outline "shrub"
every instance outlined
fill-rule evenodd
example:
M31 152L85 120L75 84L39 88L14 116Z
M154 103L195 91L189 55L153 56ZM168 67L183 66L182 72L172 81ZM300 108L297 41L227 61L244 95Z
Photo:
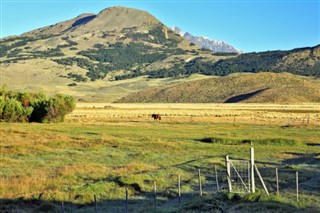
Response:
M7 93L3 87L0 91L0 120L8 122L62 122L66 114L72 111L75 107L75 101L73 97L59 94L53 96L49 98L42 93L32 94L34 93L9 92Z
M4 96L0 96L0 115L1 117L4 108L5 102Z
M74 98L70 96L66 96L59 94L58 94L53 97L49 99L47 104L46 109L47 114L46 115L43 119L42 122L63 122L66 114L73 111L72 110L75 108L75 103Z
M21 102L20 102L15 98L8 98L5 102L2 113L2 117L5 121L10 122L23 122L27 121L33 110L33 108L31 107L23 107Z
M37 122L46 122L44 123L53 122L60 122L64 121L65 115L70 112L75 108L75 101L73 97L59 94L56 95L48 99L47 97L43 95L39 95L31 104L34 108L30 121Z

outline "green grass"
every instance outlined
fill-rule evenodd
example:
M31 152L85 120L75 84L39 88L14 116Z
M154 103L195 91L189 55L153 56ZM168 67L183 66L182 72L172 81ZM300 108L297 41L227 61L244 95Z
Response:
M116 211L117 202L122 207L125 187L129 187L129 195L132 200L131 207L133 211L142 212L152 209L152 200L153 180L156 180L160 199L159 204L165 212L174 212L178 209L168 201L176 196L177 174L181 174L182 186L182 193L187 197L191 198L197 194L197 169L202 168L204 186L211 186L214 165L218 166L220 181L224 180L224 158L226 154L232 158L249 159L250 140L254 143L257 166L262 170L268 185L274 194L274 167L280 167L281 189L285 198L270 199L275 203L279 203L288 209L319 208L318 202L313 202L320 197L313 186L319 183L319 154L315 148L306 143L317 143L320 133L320 128L316 126L305 126L290 128L282 128L276 125L257 124L197 123L193 122L187 123L126 122L102 122L98 124L84 124L80 122L68 122L61 124L15 124L1 123L0 135L1 139L1 185L0 198L11 202L19 198L26 200L34 199L44 201L54 202L62 201L66 202L66 209L77 209L78 212L90 210L90 206L80 208L79 205L92 203L94 194L98 196L100 208L110 208L109 203L114 203L113 207ZM301 176L301 201L295 205L294 198L294 171L299 171ZM200 142L204 138L214 138L219 139L210 143ZM232 202L227 208L236 208L237 202ZM252 198L243 198L245 202L251 202ZM189 204L185 198L185 205L193 205L191 200ZM269 202L269 198L263 197L262 201ZM24 206L29 212L33 208ZM181 207L189 212L188 207Z

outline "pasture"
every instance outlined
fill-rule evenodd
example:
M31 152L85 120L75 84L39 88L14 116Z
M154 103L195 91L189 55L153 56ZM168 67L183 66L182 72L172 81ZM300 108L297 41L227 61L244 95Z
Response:
M158 200L157 212L212 212L211 206L217 205L217 201L221 202L220 207L226 212L246 212L250 210L262 211L305 212L319 212L320 186L320 104L290 105L252 104L105 104L79 103L73 113L69 114L64 123L56 124L0 123L1 169L0 194L1 204L1 212L9 212L17 209L21 212L48 211L59 212L59 202L64 202L66 212L94 212L93 195L97 195L99 212L125 212L125 187L128 187L130 212L153 212L153 181L157 182ZM256 162L271 193L269 197L265 195L257 180L258 194L235 199L227 194L217 194L214 190L213 179L214 165L217 169L222 188L225 183L225 155L240 159L249 159L249 149L252 144L255 148ZM201 169L203 176L204 198L197 197L197 169ZM176 200L177 190L177 174L181 175L182 206L178 208ZM295 171L299 171L300 189L299 203L295 201ZM280 196L275 196L275 177L274 170L279 167L280 189ZM161 113L162 121L156 121L150 116L154 113ZM209 138L214 140L205 141Z

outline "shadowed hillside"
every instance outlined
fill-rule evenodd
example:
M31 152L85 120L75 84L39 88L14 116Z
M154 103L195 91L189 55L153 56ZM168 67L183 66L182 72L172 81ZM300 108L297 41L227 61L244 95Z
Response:
M320 84L319 79L315 79L293 75L288 73L282 73L278 74L274 73L258 73L256 74L236 74L223 77L219 77L206 79L171 85L169 86L146 89L123 98L118 101L119 103L123 102L156 102L173 103L177 102L186 103L233 103L237 102L260 103L283 103L320 102Z

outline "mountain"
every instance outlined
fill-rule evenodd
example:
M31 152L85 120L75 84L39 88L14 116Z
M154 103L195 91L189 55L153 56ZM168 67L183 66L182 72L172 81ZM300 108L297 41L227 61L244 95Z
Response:
M306 77L298 76L287 73L258 73L254 74L237 74L221 77L217 77L164 86L160 87L150 88L143 90L120 99L116 103L234 103L238 102L251 103L290 103L313 102L320 102L320 80Z
M47 72L48 68L57 70L57 78L65 77L77 81L94 81L98 79L113 80L116 76L127 75L139 75L161 69L168 69L178 62L182 62L188 60L199 57L207 58L213 61L219 59L219 56L213 56L210 52L202 51L200 48L193 46L186 40L177 35L152 15L144 11L122 7L112 7L104 10L97 14L83 14L73 19L62 22L25 33L20 36L9 37L1 39L0 51L1 49L0 59L2 67L5 73L10 67L14 67L16 71L23 70L28 71L33 64L42 59L42 61L36 69Z
M294 74L312 76L320 76L320 46L301 48L288 51L273 51L241 54L233 53L216 53L196 46L170 29L153 16L145 11L122 7L110 7L97 14L82 14L75 18L30 31L18 36L12 36L0 39L0 86L7 84L9 90L40 91L47 93L63 93L71 95L82 101L92 101L96 102L113 101L146 87L159 86L178 81L182 82L193 78L194 74L201 74L199 78L205 78L212 75L221 76L239 72L289 72Z
M179 28L175 26L171 28L173 31L189 41L190 42L200 47L206 49L211 50L214 52L218 52L237 53L242 53L242 51L236 49L223 41L214 40L207 37L201 36L195 36L187 32L185 32Z

